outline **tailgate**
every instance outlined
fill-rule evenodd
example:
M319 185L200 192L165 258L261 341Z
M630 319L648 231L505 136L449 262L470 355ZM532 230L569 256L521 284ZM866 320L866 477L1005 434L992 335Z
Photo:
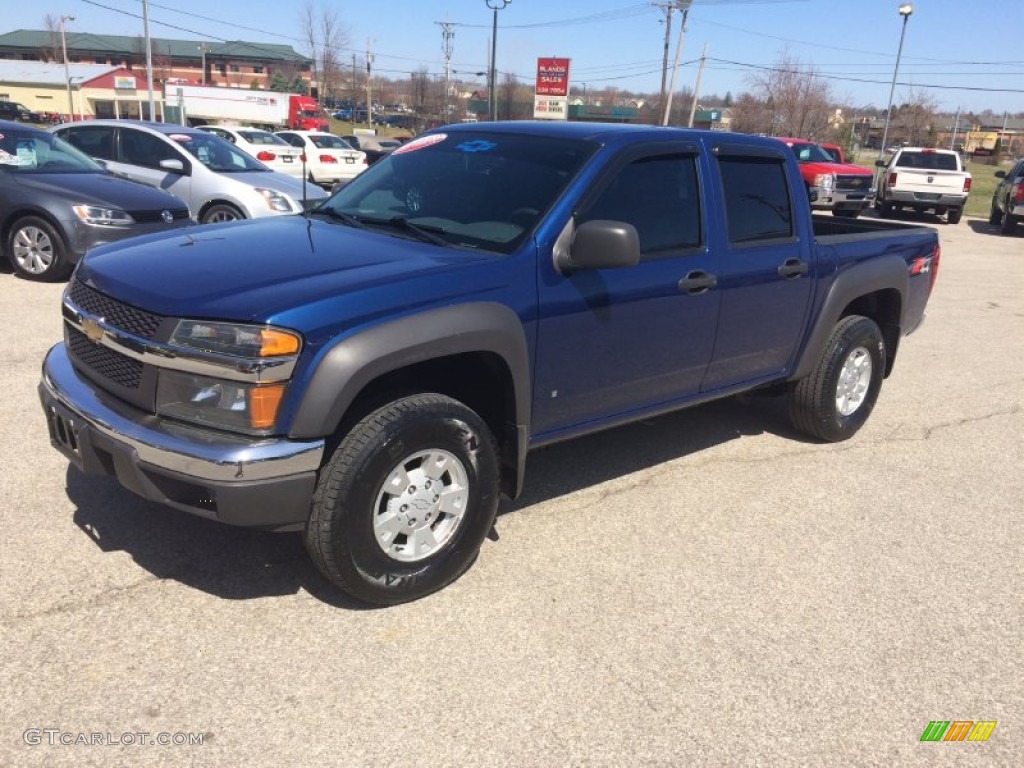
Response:
M896 184L891 186L896 190L926 193L947 194L962 194L964 190L964 185L967 174L956 171L930 170L901 167L894 168L896 175Z

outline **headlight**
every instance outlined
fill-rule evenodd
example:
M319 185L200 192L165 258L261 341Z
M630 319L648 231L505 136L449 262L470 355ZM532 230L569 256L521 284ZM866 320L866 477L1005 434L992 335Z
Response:
M159 371L156 401L156 413L194 423L252 434L264 433L272 429L286 388L284 383L261 385L231 381L165 369Z
M126 227L135 223L133 218L126 211L83 204L72 205L72 210L81 221L87 224L97 226L109 226Z
M834 185L834 174L817 174L814 178L814 185L823 188L832 188Z
M156 410L159 414L194 423L252 434L265 434L273 429L287 385L280 375L272 381L238 380L227 371L248 369L250 364L280 369L282 364L293 363L301 347L301 338L296 332L263 326L191 320L179 320L171 336L169 346L183 350L183 357L191 357L200 368L198 373L161 367L158 374ZM218 356L187 355L184 350ZM236 358L239 368L225 358ZM225 364L224 377L218 375Z
M177 324L170 340L172 345L195 350L246 358L262 358L297 354L301 346L301 339L297 334L280 329L227 323L183 320Z
M290 212L294 210L287 196L275 190L266 188L256 188L257 192L262 195L268 206L271 210L279 212Z

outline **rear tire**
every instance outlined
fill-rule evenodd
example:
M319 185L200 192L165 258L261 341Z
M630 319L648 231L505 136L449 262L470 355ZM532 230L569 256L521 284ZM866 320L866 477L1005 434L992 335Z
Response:
M953 225L958 224L962 217L963 208L950 208L947 213L947 223Z
M1001 234L1010 235L1014 233L1017 221L1015 216L1007 212L1005 212L1002 219L1000 230Z
M891 203L883 201L878 201L877 210L880 217L885 218L891 218L893 215L893 207Z
M419 394L392 401L368 414L346 434L321 472L305 534L306 547L316 565L331 582L352 597L370 604L392 605L417 599L439 590L456 580L471 566L493 524L500 494L500 472L497 449L488 427L477 414L458 401L439 394Z
M874 321L866 317L851 315L840 320L833 330L815 367L809 375L795 383L790 393L790 414L793 425L800 431L828 442L843 441L853 436L867 420L876 402L881 386L885 363L885 345L880 329Z

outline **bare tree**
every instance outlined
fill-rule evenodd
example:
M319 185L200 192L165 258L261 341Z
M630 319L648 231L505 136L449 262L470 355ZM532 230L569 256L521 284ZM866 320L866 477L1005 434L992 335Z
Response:
M911 88L902 104L893 113L893 123L898 125L905 141L917 146L931 146L934 142L934 131L933 126L938 108L938 103L924 88Z
M305 0L301 10L300 22L304 38L312 65L312 76L319 98L335 98L341 81L341 52L351 44L348 30L341 20L337 10L317 7L316 0Z
M754 91L754 95L771 107L771 123L766 132L778 135L813 138L826 132L832 113L832 96L829 84L817 75L816 70L810 66L804 66L799 59L786 51L782 51L772 68L751 75L749 79Z
M771 107L768 102L755 96L748 92L744 92L737 98L733 99L731 109L731 129L738 132L755 134L770 132L772 121Z
M57 62L59 63L63 62L62 46L61 39L61 21L59 16L51 13L47 13L44 18L44 28L48 33L49 45L44 49L43 53L47 61Z

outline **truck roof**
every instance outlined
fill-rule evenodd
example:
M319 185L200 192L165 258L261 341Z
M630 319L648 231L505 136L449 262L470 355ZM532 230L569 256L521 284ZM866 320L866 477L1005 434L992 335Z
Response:
M429 132L452 134L470 133L478 135L482 132L497 134L505 133L589 141L594 141L604 144L642 140L681 140L700 141L710 139L725 139L777 149L778 141L772 138L707 130L631 124L546 121L526 121L479 122L471 124L453 124L442 126Z

